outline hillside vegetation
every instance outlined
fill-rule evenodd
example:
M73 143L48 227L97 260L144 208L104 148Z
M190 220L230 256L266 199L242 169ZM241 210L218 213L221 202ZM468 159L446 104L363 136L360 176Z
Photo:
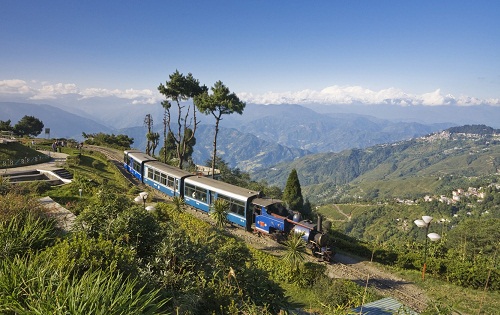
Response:
M114 165L101 155L90 151L81 152L68 148L63 148L69 155L66 166L74 175L73 183L57 187L35 187L30 184L11 184L7 181L0 181L0 314L38 313L43 314L278 314L282 310L308 309L313 312L326 313L333 308L346 313L349 308L360 305L365 296L367 301L377 298L373 293L363 294L364 289L347 280L330 280L324 276L325 265L301 262L298 269L292 269L283 259L251 248L241 241L184 211L182 203L156 199L151 192L147 202L155 202L156 210L149 212L141 205L132 201L141 189L127 182ZM39 194L50 196L78 216L70 232L61 231L38 202ZM325 293L333 290L337 293L334 299L324 300Z
M408 198L419 197L429 194L440 194L450 190L453 185L459 185L471 180L476 180L496 174L500 167L500 131L484 126L466 126L459 128L454 128L422 137L390 144L377 145L366 149L351 149L336 153L325 153L306 156L287 164L280 164L270 170L256 173L255 179L265 179L270 183L283 187L287 177L292 169L297 169L304 194L312 201L322 204L334 201L345 201L378 198L382 199L400 197Z

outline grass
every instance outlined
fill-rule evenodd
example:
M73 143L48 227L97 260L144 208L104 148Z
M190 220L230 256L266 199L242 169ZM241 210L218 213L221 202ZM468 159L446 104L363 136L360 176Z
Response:
M385 266L386 269L414 283L426 292L429 298L437 304L449 305L455 310L463 314L496 314L500 308L500 292L484 291L484 289L478 290L457 286L435 278L428 274L426 276L425 281L422 281L420 271L402 270ZM479 311L481 307L481 313Z
M82 198L86 198L91 191L86 187L91 186L92 182L96 183L104 183L113 190L127 192L131 189L131 186L121 174L118 169L103 156L98 153L83 150L82 155L77 154L80 152L67 148L65 153L70 154L69 161L76 161L79 163L71 162L67 163L66 168L72 172L75 179L71 184L55 187L49 192L50 197L56 200L72 201L79 201L79 189L82 188ZM81 179L88 182L78 181Z
M16 160L26 158L31 158L43 155L39 152L35 150L18 142L10 142L8 143L0 143L0 161L9 160Z

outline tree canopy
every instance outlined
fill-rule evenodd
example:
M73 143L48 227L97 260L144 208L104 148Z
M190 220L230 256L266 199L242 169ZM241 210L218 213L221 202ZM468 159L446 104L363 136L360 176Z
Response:
M235 113L242 114L246 104L237 97L235 93L231 93L229 89L221 81L217 81L211 89L212 95L205 91L194 98L194 102L199 111L207 115L212 114L215 119L215 131L213 143L212 168L212 177L215 177L215 163L216 159L217 137L219 130L219 124L222 119L222 115L227 115Z
M197 126L199 122L196 117L196 107L185 103L185 102L208 90L206 86L201 86L198 80L193 77L191 73L184 75L177 70L169 76L169 80L164 84L158 85L158 91L165 96L166 100L161 103L165 111L165 116L164 123L168 130L173 136L176 148L176 154L178 161L178 167L182 168L184 162L189 151L189 144L195 136ZM177 111L172 111L172 106L171 101L177 105ZM177 115L176 124L172 122L172 115ZM166 136L164 140L166 148ZM186 132L189 130L193 132Z
M44 125L42 121L33 116L30 116L26 115L14 126L13 130L16 135L21 136L31 136L35 137L37 136L42 132Z
M283 194L283 200L287 205L289 209L297 211L302 212L302 209L304 201L301 190L301 187L296 169L292 169L289 175Z

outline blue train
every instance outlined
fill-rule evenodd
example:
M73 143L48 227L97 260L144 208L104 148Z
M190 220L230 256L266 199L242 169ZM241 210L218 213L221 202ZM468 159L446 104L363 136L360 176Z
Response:
M206 177L197 175L166 164L138 150L125 150L124 155L124 168L141 182L171 197L179 196L184 199L186 204L201 211L208 213L214 201L220 198L226 200L229 205L227 219L232 223L247 230L265 234L280 235L286 235L292 232L301 234L311 254L325 261L331 261L334 254L328 239L321 231L321 221L317 224L301 219L299 213L294 214L285 207L281 200L263 198L260 192L243 188Z

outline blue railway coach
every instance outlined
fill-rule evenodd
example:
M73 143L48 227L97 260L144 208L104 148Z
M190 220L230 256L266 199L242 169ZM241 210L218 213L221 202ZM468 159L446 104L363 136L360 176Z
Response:
M231 222L244 228L250 232L253 219L253 210L249 202L260 195L259 191L254 191L229 184L220 181L205 177L195 176L184 178L184 199L187 204L205 212L210 212L210 207L214 201L220 198L226 200L229 204L229 209L227 219Z
M125 150L124 153L124 165L125 169L142 182L143 178L145 163L151 161L158 161L152 157L137 150Z
M190 176L194 176L190 172L168 165L158 161L152 161L145 164L143 182L148 185L158 190L167 195L172 197L177 196L182 196L184 179Z

